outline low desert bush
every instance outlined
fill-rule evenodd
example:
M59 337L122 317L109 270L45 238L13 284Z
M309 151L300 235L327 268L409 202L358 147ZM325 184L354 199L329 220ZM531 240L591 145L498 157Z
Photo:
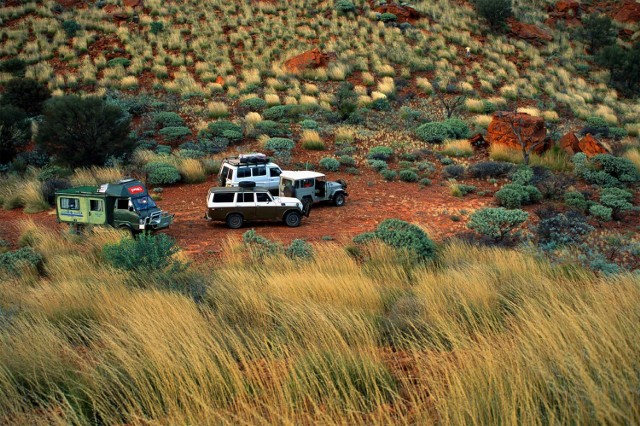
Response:
M589 214L594 217L602 221L612 221L612 216L613 210L609 207L608 207L595 203L589 207Z
M161 185L172 184L180 181L181 177L179 170L174 165L164 162L154 161L145 165L144 169L147 175L147 182L152 185Z
M477 211L471 214L467 226L484 236L488 237L496 241L502 241L516 228L528 219L528 213L521 210L509 210L502 207L496 208L485 208Z
M417 173L412 170L404 169L406 170L401 170L399 173L399 178L401 181L408 182L415 182L419 180L419 177Z
M27 268L35 271L40 271L42 268L43 257L31 247L24 247L14 251L7 251L0 253L0 274L17 275L23 273Z
M153 121L156 126L160 126L161 128L168 127L177 127L184 126L185 123L181 116L174 112L166 111L161 111L153 114Z
M476 186L472 185L458 183L456 180L452 179L449 182L449 188L452 196L460 197L464 196L476 190Z
M579 211L583 212L587 211L589 204L586 198L583 193L576 191L567 191L564 196L564 201L567 206Z
M381 175L385 181L393 181L398 177L398 173L394 170L393 170L385 168L379 171Z
M442 153L449 156L456 157L469 157L473 155L473 148L470 143L467 139L461 139L455 140L446 141L443 148Z
M319 162L320 165L324 170L329 171L338 171L340 168L340 162L336 159L332 157L323 157Z
M174 265L175 260L171 258L179 251L173 239L165 234L141 234L134 239L126 237L119 242L114 244L108 244L103 247L102 254L106 261L114 267L120 269L132 271L153 271L166 269L168 267Z
M375 146L370 149L366 157L370 160L378 160L387 161L393 156L394 152L392 148L385 146Z
M524 205L532 204L538 202L542 199L542 195L536 187L532 185L524 185L515 183L505 185L498 191L495 194L499 204L507 208L512 209L518 208Z
M422 261L434 260L436 256L436 245L420 227L398 219L387 219L380 223L374 231L370 232L354 238L354 242L366 242L375 239L379 240L395 249L401 250L405 250L415 255Z
M383 170L388 168L388 165L386 161L382 160L369 160L368 163L371 168L376 171L379 172Z
M191 135L191 131L188 127L180 126L172 126L168 127L164 127L157 132L168 142L173 142L185 139L186 137Z
M604 206L612 209L612 218L619 218L620 214L633 208L632 199L633 201L633 193L623 189L612 187L610 188L604 188L599 196L600 204Z
M268 139L264 145L264 149L271 151L291 151L295 147L295 143L292 139L276 137Z
M510 173L513 168L513 164L507 162L491 161L483 161L485 162L480 162L470 165L467 170L469 177L482 179L491 178L497 178L505 176Z

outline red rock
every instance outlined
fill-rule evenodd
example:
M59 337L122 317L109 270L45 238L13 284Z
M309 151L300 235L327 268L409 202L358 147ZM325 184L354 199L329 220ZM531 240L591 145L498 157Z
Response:
M224 85L224 81L223 77L219 76L218 76L215 81L217 84Z
M328 55L321 52L317 47L311 50L291 58L285 61L284 64L288 71L293 72L298 72L307 69L320 67L326 65L328 61Z
M391 13L397 16L397 22L406 22L410 20L414 20L420 18L420 13L415 9L411 7L407 6L402 6L395 3L391 3L383 5L374 8L374 11L378 13Z
M640 3L632 0L625 0L621 5L620 9L613 15L613 19L620 22L627 23L635 23L640 22Z
M618 37L620 37L622 39L628 40L632 38L634 34L635 34L633 30L624 28L621 28L618 33Z
M611 152L610 148L605 145L604 143L599 141L590 134L588 132L579 142L579 150L588 156L593 156L599 154L603 154Z
M138 7L142 7L142 0L123 0L124 5L127 7L135 8Z
M559 0L554 6L555 12L562 14L573 14L573 16L578 16L580 9L580 4L576 1L568 0Z
M569 155L573 155L576 153L581 152L579 145L579 140L572 131L570 132L560 138L559 143L560 147Z
M113 20L117 22L122 22L127 20L130 18L129 14L128 14L124 12L116 12L112 14L112 16Z
M475 148L484 148L488 146L488 145L486 141L481 133L477 133L470 138L469 139L470 144Z
M527 147L534 146L533 152L537 153L541 153L548 149L551 145L551 141L547 136L547 131L543 117L535 117L525 113L499 112L494 114L493 119L488 128L487 135L485 138L490 145L497 144L503 145L513 149L521 150L522 148L514 129L519 132L523 140Z
M530 42L534 44L543 44L553 40L553 36L541 29L533 25L520 22L513 18L508 18L507 23L510 29L510 35Z

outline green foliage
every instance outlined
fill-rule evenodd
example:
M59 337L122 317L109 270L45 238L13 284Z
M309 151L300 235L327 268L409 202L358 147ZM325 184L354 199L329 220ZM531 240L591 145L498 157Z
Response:
M51 179L58 178L67 178L73 174L73 171L67 168L62 167L55 165L49 165L44 168L38 173L37 178L39 181L44 182Z
M513 168L513 164L507 162L489 161L485 161L470 165L467 170L468 175L473 178L478 178L482 179L491 178L495 178L504 176L510 172Z
M614 26L611 18L605 14L594 13L582 18L582 25L576 28L575 34L578 39L586 43L589 47L591 52L594 53L604 47L614 44L617 36L617 30Z
M388 168L388 164L383 160L369 160L368 162L370 167L374 170L378 172Z
M161 111L153 114L153 120L155 125L163 128L166 127L175 127L184 126L185 123L181 116L174 112L166 111Z
M603 206L611 208L614 217L625 211L632 209L634 205L630 202L633 200L633 193L623 189L613 187L611 188L604 188L600 195L600 202Z
M352 12L356 12L356 8L354 4L350 1L346 0L339 0L335 3L335 7L338 12L342 14L347 14Z
M524 185L528 185L530 183L534 176L533 170L527 166L521 166L516 169L511 176L511 179L514 184Z
M385 146L375 146L370 149L368 153L367 158L371 160L380 160L387 161L393 156L394 152L392 148Z
M445 120L444 124L449 127L449 133L452 138L459 139L464 139L470 137L470 131L468 126L466 122L460 119L454 118L450 118L452 119Z
M31 137L31 124L26 113L20 108L10 105L0 105L0 164L8 163L14 159L16 155L26 147Z
M103 165L108 158L113 157L119 158L130 154L135 146L135 142L130 136L130 117L118 107L107 104L98 97L81 97L73 95L52 98L44 104L44 119L38 132L37 139L38 145L49 155L55 156L58 161L71 167L98 165Z
M382 13L379 18L382 22L386 23L389 22L393 22L397 21L397 17L395 14L389 13Z
M420 126L416 129L416 136L423 141L431 143L441 143L449 137L449 128L442 122L429 122L431 123L426 123Z
M15 78L8 81L4 86L4 90L0 101L2 105L11 105L21 109L26 112L28 116L36 116L41 114L44 102L51 98L51 93L47 86L36 81L30 78Z
M421 260L433 260L436 255L436 245L420 227L398 219L387 219L380 223L374 231L375 237L391 247L398 249L406 250L414 254Z
M7 59L0 61L0 72L7 73L11 74L17 77L20 77L24 75L25 69L27 64L22 58L12 57Z
M270 151L291 151L295 147L295 143L292 139L284 138L271 138L265 143L264 148Z
M220 120L209 123L207 130L203 132L209 137L223 137L228 139L232 142L239 142L243 136L243 132L242 128L238 125L229 121L224 120Z
M401 170L399 173L399 178L401 181L408 182L414 182L418 181L419 177L415 172L411 170L405 169L406 170Z
M188 127L178 126L172 126L168 127L165 127L159 130L159 134L164 137L165 141L172 142L178 140L184 139L186 137L191 135L191 131Z
M491 27L495 29L503 26L507 18L513 15L513 7L512 0L473 0L473 3L478 14L487 20Z
M567 206L583 212L587 210L588 203L585 197L581 192L575 191L569 191L565 193L564 198L565 203Z
M291 243L285 250L285 255L292 259L302 259L304 260L313 258L313 248L311 244L301 239L294 239Z
M340 167L340 162L336 159L332 157L323 157L319 162L320 166L325 170L330 171L338 171Z
M158 21L152 21L150 25L150 32L155 35L157 35L162 32L163 32L164 28L164 26L162 22Z
M389 169L384 168L380 172L380 173L385 181L393 181L397 178L398 174L396 171Z
M114 244L108 244L103 247L102 254L105 260L114 267L121 269L132 271L155 271L177 266L179 264L171 257L180 250L176 245L175 240L165 234L155 234L139 234L136 239L124 238L119 242Z
M244 233L242 237L243 244L254 257L262 258L276 255L282 252L282 246L279 244L257 234L257 232L253 229Z
M252 97L254 98L248 98L243 101L240 103L240 107L245 108L251 111L262 111L267 106L267 102L264 99L256 97Z
M338 158L338 160L342 166L353 167L357 164L354 158L350 156L346 155L343 155Z
M269 120L280 121L286 118L294 119L297 116L305 109L298 105L276 105L278 106L273 106L265 110L262 114L264 119Z
M312 141L303 141L302 146L303 148L309 150L314 150L321 151L325 149L326 148L324 142L320 141L316 141L310 140Z
M531 185L524 185L514 183L503 186L500 190L495 193L495 197L497 198L500 205L510 209L521 207L522 205L526 205L538 202L542 199L542 195L536 187Z
M72 38L76 36L77 32L82 28L75 20L66 20L62 22L62 27L66 34L68 38Z
M594 217L600 220L605 221L612 221L612 215L613 211L610 207L606 207L599 204L592 204L589 208L589 213Z
M587 182L605 187L620 187L629 184L640 182L640 173L633 163L629 159L615 156L608 154L599 154L593 157L589 160L582 152L574 155L572 160L574 164L574 173L578 176L584 178Z
M300 125L302 129L315 130L317 130L319 127L318 123L314 120L310 119L305 119L300 122Z
M255 124L253 133L256 135L265 134L271 137L288 137L291 133L288 127L280 123L270 120L264 120Z
M108 67L114 67L121 66L125 68L129 66L131 64L131 60L127 58L123 57L117 57L108 61L107 64Z
M169 163L161 162L151 162L146 165L144 170L147 174L147 182L152 185L157 185L172 184L181 180L181 176L177 168Z
M34 269L38 271L41 269L43 260L42 256L30 247L24 247L14 251L8 251L0 253L0 273L6 273L12 275L20 275L26 269Z
M621 90L632 97L640 87L640 80L637 74L640 67L640 42L636 41L631 48L627 48L618 44L613 44L602 49L596 58L597 62L608 69L610 73L610 81L613 86Z
M486 208L478 210L470 215L470 219L467 226L475 231L496 241L500 241L510 234L511 231L523 223L528 219L528 213L521 210L508 210L502 207L496 208Z

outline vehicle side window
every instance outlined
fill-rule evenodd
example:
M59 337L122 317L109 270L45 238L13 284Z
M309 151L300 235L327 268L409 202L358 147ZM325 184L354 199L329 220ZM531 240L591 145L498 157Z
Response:
M310 179L303 179L302 182L302 187L306 188L315 186L314 185L314 181L311 177Z
M79 199L77 198L61 198L60 203L62 209L71 210L79 210Z
M253 176L266 176L266 167L264 166L259 166L252 169L253 171Z
M95 212L99 212L103 211L103 201L101 200L90 200L90 210Z
M271 201L269 194L265 193L257 193L256 196L257 198L257 202L267 202Z
M237 177L240 178L250 177L251 175L251 169L248 167L239 167L237 170Z
M227 166L224 166L220 172L221 176L227 177L230 170Z
M245 193L243 194L238 194L238 202L251 203L255 202L254 201L254 193Z
M127 199L118 199L117 202L116 208L122 210L128 210L129 202L129 200Z
M232 180L233 178L233 169L229 168L228 171L227 179Z
M232 203L234 200L234 193L230 193L226 192L228 193L215 193L213 198L213 202L216 203Z
M276 167L273 167L269 169L270 171L270 177L276 177L280 176L281 172L282 172L281 169L280 169Z

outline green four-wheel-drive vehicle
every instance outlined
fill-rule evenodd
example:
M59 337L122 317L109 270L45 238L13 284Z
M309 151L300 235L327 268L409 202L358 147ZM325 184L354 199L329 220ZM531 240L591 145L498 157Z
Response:
M123 179L118 182L105 184L98 186L83 186L60 190L55 193L56 213L59 222L67 223L78 228L84 225L109 225L114 227L127 229L134 233L149 230L154 230L166 228L172 223L174 216L160 209L149 195L143 183L134 179Z
M348 194L346 191L347 185L344 180L332 181L326 181L326 176L322 173L311 171L283 171L280 176L279 196L294 197L302 201L305 206L311 204L325 201L340 207L344 205Z

